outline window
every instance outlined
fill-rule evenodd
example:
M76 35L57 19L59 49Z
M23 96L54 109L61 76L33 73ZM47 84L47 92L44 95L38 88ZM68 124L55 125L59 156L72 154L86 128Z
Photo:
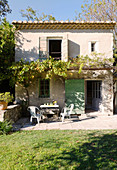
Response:
M42 79L40 79L39 82L39 97L41 98L45 98L50 97L50 80Z
M61 58L61 46L62 40L49 40L49 56L50 56L56 60L60 60Z
M95 48L96 44L95 42L91 42L91 52L95 52L96 50L96 46Z
M88 48L89 54L95 52L99 53L99 42L96 40L97 41L93 40L91 41L89 41L88 44Z
M92 82L92 90L93 94L92 92L92 97L95 98L101 99L102 98L101 94L102 86L102 81L96 81Z

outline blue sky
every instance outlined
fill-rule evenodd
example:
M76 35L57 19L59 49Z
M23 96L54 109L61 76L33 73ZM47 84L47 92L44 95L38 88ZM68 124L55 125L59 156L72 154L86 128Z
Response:
M25 9L24 10L29 6L33 8L35 10L39 10L37 11L41 14L43 11L46 14L52 14L56 19L57 20L64 20L64 21L68 19L73 20L75 19L75 11L81 12L81 4L83 4L83 0L8 0L10 8L12 9L12 13L7 15L7 19L10 23L14 20L25 20L25 18L22 18L20 12L21 9Z

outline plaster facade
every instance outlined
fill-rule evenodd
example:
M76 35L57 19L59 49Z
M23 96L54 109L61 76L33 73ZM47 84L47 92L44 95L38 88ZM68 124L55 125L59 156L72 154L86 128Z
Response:
M48 51L48 39L52 38L53 39L62 39L62 60L68 61L68 57L75 57L79 55L90 55L90 42L96 42L97 44L96 52L104 54L105 57L112 57L113 53L113 35L111 31L112 30L94 30L90 29L92 30L20 30L18 34L18 36L16 36L17 45L16 48L16 55L15 60L18 61L22 58L25 60L32 61L39 59L39 45L41 49L41 51ZM42 39L41 43L40 40L40 39Z
M62 58L60 58L64 61L68 61L68 57L75 57L79 55L90 55L91 53L91 42L96 42L96 52L104 54L104 57L113 57L113 35L111 30L107 29L100 30L98 29L91 29L84 30L86 29L78 30L64 30L60 29L58 30L40 29L30 30L26 29L24 30L20 30L18 34L18 36L16 36L17 45L15 49L15 61L19 61L22 58L27 61L35 61L39 58L39 54L40 50L43 51L48 52L48 40L51 39L61 39L62 41ZM39 98L39 80L35 80L34 82L29 88L30 101L29 104L32 105L40 106L41 104L46 103L52 102L52 100L57 100L58 104L60 105L60 109L64 106L65 102L65 80L64 80L59 77L53 77L50 81L50 98ZM78 72L71 72L68 77L70 79L77 79L81 78L85 79L85 83L88 80L101 80L102 82L102 102L100 106L99 112L102 114L106 114L111 115L113 114L113 79L112 74L110 74L107 70L103 75L105 76L101 77L100 76L94 77L93 75L93 71L89 72L91 73L84 73L79 78ZM26 99L26 93L24 89L16 85L16 99L17 101ZM85 85L85 99L86 97L86 87ZM98 72L100 71L95 71Z

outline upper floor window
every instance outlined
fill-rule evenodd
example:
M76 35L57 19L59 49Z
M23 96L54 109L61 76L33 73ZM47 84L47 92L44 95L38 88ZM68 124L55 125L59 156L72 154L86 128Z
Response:
M56 60L61 60L62 52L62 40L56 40L58 39L55 40L51 39L53 40L49 40L49 56L50 56Z
M91 52L95 52L96 50L96 42L91 42Z
M95 41L89 41L88 44L88 48L89 54L95 52L99 53L99 47L98 49L99 43L100 42L93 40Z

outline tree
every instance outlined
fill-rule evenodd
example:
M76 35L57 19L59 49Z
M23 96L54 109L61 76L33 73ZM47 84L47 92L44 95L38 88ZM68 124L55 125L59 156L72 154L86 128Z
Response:
M11 66L13 61L14 61L14 50L15 46L14 33L13 25L9 24L6 20L7 19L3 19L2 24L0 26L0 86L2 86L2 88L0 88L0 90L3 90L3 92L5 88L3 88L7 86L9 87L8 75L11 73L8 71L9 66Z
M37 20L35 21L46 20L50 20L48 21L52 20L55 21L55 17L54 17L51 15L47 15L43 13L41 15L35 10L30 7L29 7L25 10L21 10L21 13L22 17L25 17L27 21L32 20L32 21Z
M2 17L6 16L6 14L11 12L11 10L8 4L8 0L0 0L0 21Z
M75 18L76 20L93 21L116 21L117 23L117 0L91 0L91 4L89 0L84 0L84 5L81 6L81 13L78 14L76 11L76 15L77 14ZM114 48L117 48L117 24L114 31Z

